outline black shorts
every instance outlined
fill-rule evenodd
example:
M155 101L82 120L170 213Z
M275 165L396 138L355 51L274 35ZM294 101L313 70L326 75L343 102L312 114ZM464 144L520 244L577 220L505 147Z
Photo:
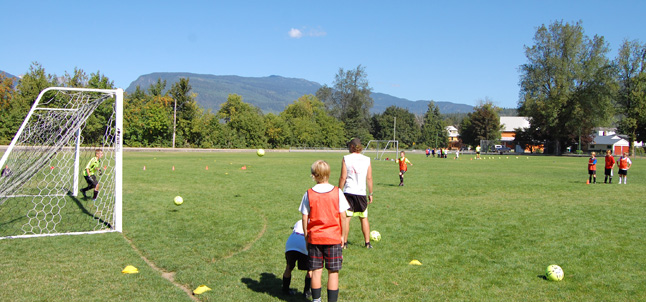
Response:
M324 245L308 244L309 262L309 268L312 270L323 269L323 263L325 260L325 266L328 271L337 271L341 270L342 266L343 259L342 252L342 248L341 244L331 245Z
M345 196L348 203L350 207L349 210L353 212L363 212L367 209L368 203L367 197L362 195L357 195L346 193L344 193Z
M89 187L96 188L96 187L98 184L98 182L95 175L90 175L92 176L84 176L86 181L87 182Z
M589 174L592 175L596 175L596 170L589 170Z
M285 253L285 257L288 267L289 265L290 270L293 270L296 266L296 262L298 262L298 269L301 270L309 270L309 261L308 256L300 252L291 250L293 251L288 251Z
M618 174L621 175L622 175L626 176L627 174L627 169L619 169L619 170Z
M608 169L607 167L605 170L605 175L608 176L612 176L612 168Z

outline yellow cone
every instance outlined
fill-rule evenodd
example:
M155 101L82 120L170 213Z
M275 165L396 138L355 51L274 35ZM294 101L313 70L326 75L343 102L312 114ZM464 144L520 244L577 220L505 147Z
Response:
M127 265L122 271L122 273L127 274L134 274L138 273L138 269L135 267L131 265Z
M207 291L210 291L211 289L205 285L199 285L194 291L193 289L193 294L198 295L202 294Z
M413 261L409 262L409 265L422 265L420 261L416 260L411 260Z

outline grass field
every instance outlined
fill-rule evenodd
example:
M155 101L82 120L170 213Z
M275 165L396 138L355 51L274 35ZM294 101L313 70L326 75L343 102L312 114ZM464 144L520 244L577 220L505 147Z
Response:
M340 275L340 301L646 301L646 185L646 159L634 159L627 185L617 185L616 174L612 185L587 185L587 158L486 156L484 160L470 160L472 156L462 155L460 160L427 158L421 154L408 154L413 165L406 174L405 187L398 187L397 165L393 162L373 161L375 200L370 208L371 229L381 231L382 239L372 250L363 249L358 219L351 222L350 248L344 251L344 265ZM299 297L286 297L279 294L284 264L284 245L294 222L300 218L298 207L302 195L313 183L309 176L309 167L315 159L324 159L332 165L332 184L337 182L343 153L287 153L269 152L261 158L249 153L126 153L124 161L124 233L0 240L0 301L192 301L181 287L192 290L203 283L213 290L195 297L202 301L304 301ZM541 277L549 264L558 264L565 270L565 279L560 282L550 282ZM295 271L291 287L302 291L304 273ZM175 285L146 263L142 256L173 278ZM134 265L141 273L130 275L120 273L126 265ZM173 199L178 194L184 198L183 206L174 206ZM407 264L415 258L423 265L414 266Z

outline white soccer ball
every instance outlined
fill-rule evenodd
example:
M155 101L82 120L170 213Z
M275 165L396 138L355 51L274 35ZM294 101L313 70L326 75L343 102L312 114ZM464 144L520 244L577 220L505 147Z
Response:
M183 198L180 196L176 196L174 199L174 201L175 205L179 206L180 205L183 203Z
M564 272L560 266L556 265L551 265L547 267L546 272L546 278L549 280L554 281L558 281L562 280L564 276Z
M265 151L262 149L258 149L257 152L256 152L259 157L261 157L265 155Z
M371 231L370 234L370 238L371 240L376 242L381 240L381 234L377 231Z

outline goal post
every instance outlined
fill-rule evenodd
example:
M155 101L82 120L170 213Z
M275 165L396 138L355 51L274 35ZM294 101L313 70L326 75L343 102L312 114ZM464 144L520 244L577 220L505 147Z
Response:
M382 160L384 156L389 153L393 153L392 158L397 158L399 153L398 142L397 140L370 140L362 152L364 155L368 154L368 156L376 160Z
M0 161L3 172L0 178L0 239L122 231L123 89L100 89L49 87L40 93ZM86 165L95 155L95 150L101 150L103 155L95 175L99 189L95 200L92 187L87 193L88 197L80 196L80 188L89 187L83 175Z

